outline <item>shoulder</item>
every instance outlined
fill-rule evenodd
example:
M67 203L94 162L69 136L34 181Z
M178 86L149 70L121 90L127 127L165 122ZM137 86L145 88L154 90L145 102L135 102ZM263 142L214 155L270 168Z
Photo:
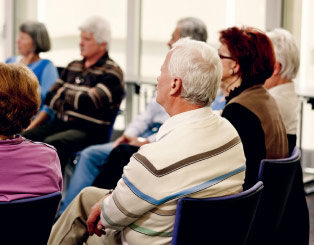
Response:
M123 72L119 65L114 61L111 59L109 58L105 60L101 65L93 67L93 70L97 72L101 72L104 74L111 74L119 78L119 80L123 80Z
M240 104L236 103L233 103L226 105L222 113L222 117L226 118L237 130L239 132L241 128L244 131L250 131L250 129L254 129L261 128L261 124L260 120L257 115L246 107Z
M53 146L46 143L35 141L34 141L24 138L24 140L25 144L29 146L30 147L39 148L44 151L49 152L55 154L53 153L57 153L56 148Z
M9 64L7 63L16 63L18 58L18 56L13 56L8 58L7 58L5 62L5 63Z

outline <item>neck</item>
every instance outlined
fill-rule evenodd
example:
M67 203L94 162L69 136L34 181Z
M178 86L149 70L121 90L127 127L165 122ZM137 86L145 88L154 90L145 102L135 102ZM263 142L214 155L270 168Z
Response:
M96 63L97 63L100 58L107 52L105 51L97 53L96 54L90 57L83 57L85 58L84 65L85 68L89 68L90 67Z
M181 113L197 109L201 108L202 107L194 104L191 104L188 102L184 100L178 100L174 106L174 104L169 107L171 108L167 110L167 112L171 117Z
M227 84L229 84L225 87L224 91L226 96L228 96L232 90L233 91L236 88L240 86L242 82L242 81L241 77L237 76L235 77L231 77L229 81L231 81L226 83Z
M278 85L280 85L292 82L292 80L290 79L288 79L280 77L277 81L276 83L276 87Z
M4 140L11 139L15 138L15 135L8 136L2 135L0 135L0 140Z
M33 63L40 59L39 54L34 53L30 53L28 54L23 56L21 60L21 64L22 63L26 65Z

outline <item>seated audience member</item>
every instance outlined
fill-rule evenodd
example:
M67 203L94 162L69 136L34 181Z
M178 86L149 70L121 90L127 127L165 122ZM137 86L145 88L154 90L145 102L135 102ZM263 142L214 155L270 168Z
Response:
M127 164L131 155L137 151L141 145L155 141L155 134L147 138L154 128L157 133L159 126L169 117L165 111L156 101L153 101L147 105L146 110L129 125L124 134L113 143L91 146L85 149L81 152L80 159L76 165L74 173L72 177L60 212L63 212L68 205L79 192L85 187L92 185L97 176L101 186L106 185L109 183L115 186L117 181L121 177L123 166ZM207 29L205 24L199 19L192 17L187 17L179 20L175 29L172 34L171 40L167 44L171 48L172 44L182 37L189 37L192 39L206 42L207 38ZM112 157L115 161L108 161L108 156L112 149L122 143L129 145L123 145L123 151L120 146L119 155L121 158ZM102 179L107 183L101 183ZM142 138L139 142L138 137ZM160 125L156 127L156 123ZM118 175L118 179L114 177ZM112 155L117 157L117 154ZM118 161L119 165L115 164ZM106 179L102 178L104 175Z
M206 42L208 37L206 24L201 20L197 18L193 17L186 17L178 20L175 28L168 43L169 48L172 48L172 46L175 42L181 38L188 37L192 38L190 39Z
M91 186L102 169L104 165L107 165L108 160L108 156L114 147L115 147L121 143L126 143L135 147L135 153L141 145L155 141L157 131L164 121L169 118L169 116L161 105L156 102L156 97L152 101L147 104L145 111L135 118L126 129L122 136L121 136L113 142L102 144L89 146L81 152L79 160L76 165L68 187L64 201L62 204L60 212L62 213L69 204L82 189L88 186ZM120 179L122 173L122 169L125 164L116 166L118 164L110 164L109 168L114 172L118 171L119 176L118 179ZM112 179L110 175L106 181L110 181ZM117 181L116 181L114 186L116 185Z
M222 112L222 116L229 120L236 129L240 136L243 144L247 165L244 189L248 189L256 183L261 159L275 159L284 158L289 156L288 147L288 142L285 127L278 107L274 99L263 86L264 82L272 75L275 63L275 56L271 41L263 32L253 28L241 28L233 27L221 31L219 53L223 68L223 74L221 83L222 89L225 93L226 97L226 105Z
M63 168L72 154L90 145L108 142L110 125L112 124L115 118L124 94L123 73L119 66L109 57L108 53L111 33L109 23L100 17L91 17L84 22L80 27L81 33L81 38L80 47L83 60L71 62L47 94L45 101L46 105L56 112L56 118L52 121L43 125L39 125L48 118L48 114L43 110L32 123L28 129L23 135L31 140L40 141L50 144L56 147Z
M26 66L19 64L8 64L0 63L0 146L0 201L4 202L22 198L33 197L51 193L57 191L62 191L62 177L59 159L56 151L53 147L43 143L30 141L19 135L23 129L28 126L33 116L37 113L40 103L40 96L38 93L39 84L35 75Z
M267 33L273 44L276 56L276 61L274 71L271 77L267 79L264 85L275 99L277 103L286 127L289 145L289 152L291 156L293 150L296 145L298 102L294 87L293 79L296 77L299 66L299 51L292 35L287 31L283 29L276 29ZM302 170L301 165L298 165L288 200L286 205L278 235L280 243L285 244L309 245L309 240L310 229L309 220L309 213L305 196Z
M267 34L273 44L276 57L276 61L274 71L271 77L267 79L264 85L275 99L281 113L286 128L288 139L290 156L296 144L297 125L298 121L297 117L298 113L298 101L294 86L293 80L296 76L298 71L300 62L299 57L299 51L292 35L287 31L283 29L275 29Z
M174 43L181 38L188 37L192 39L201 41L206 42L208 37L206 24L201 20L197 18L193 17L186 17L179 20L178 21L175 29L172 34L170 41L168 43L169 48L171 48L173 43ZM222 110L225 105L225 101L223 93L219 88L217 96L215 100L212 104L211 106L213 110L217 110L218 111Z
M216 95L221 78L222 70L221 63L216 51L205 43L186 38L178 41L168 53L158 78L157 93L157 102L165 108L170 117L160 128L154 143L144 145L133 156L125 167L122 176L113 192L109 195L108 190L92 187L85 188L73 201L54 225L48 244L80 244L88 238L87 243L95 244L103 233L104 244L171 244L177 199L186 196L200 198L225 195L241 192L245 173L245 159L241 141L234 127L225 119L212 113L210 106Z
M46 52L50 50L50 41L48 32L44 24L39 22L33 21L25 21L19 28L19 34L17 40L17 46L20 56L14 56L7 59L5 63L21 63L26 65L34 72L37 77L39 81L40 86L41 102L40 110L42 109L44 100L46 95L50 88L58 78L59 76L56 68L50 60L46 59L40 59L40 52ZM52 111L47 108L43 109L52 116L53 115Z

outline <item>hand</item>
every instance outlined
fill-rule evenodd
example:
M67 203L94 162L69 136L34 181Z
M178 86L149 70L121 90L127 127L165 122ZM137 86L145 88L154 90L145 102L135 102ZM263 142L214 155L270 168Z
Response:
M29 130L38 126L43 123L47 120L49 119L49 117L48 113L44 111L40 111L40 112L34 120L32 120L30 124L24 131Z
M117 147L119 144L124 143L129 143L132 137L128 136L123 134L123 135L116 139L114 143L113 148Z
M145 144L151 143L148 141L148 139L140 137L135 137L128 143L131 145L137 146L140 147Z
M94 233L95 234L98 236L100 236L106 234L105 229L106 228L102 225L100 217L101 213L101 205L104 199L110 195L106 195L106 196L99 200L91 209L91 210L90 214L87 220L87 223L88 231L91 237Z

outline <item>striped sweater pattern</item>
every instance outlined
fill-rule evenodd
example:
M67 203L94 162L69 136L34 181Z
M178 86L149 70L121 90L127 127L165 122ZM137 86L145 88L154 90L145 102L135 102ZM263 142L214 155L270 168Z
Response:
M110 197L106 198L102 204L102 212L101 219L105 227L122 231L121 236L123 244L170 244L175 216L177 199L185 196L200 198L233 194L242 191L242 185L244 181L245 165L245 158L241 141L235 129L227 120L213 114L210 108L208 107L182 113L170 118L163 124L158 133L156 142L142 146L138 152L133 155L114 191Z

